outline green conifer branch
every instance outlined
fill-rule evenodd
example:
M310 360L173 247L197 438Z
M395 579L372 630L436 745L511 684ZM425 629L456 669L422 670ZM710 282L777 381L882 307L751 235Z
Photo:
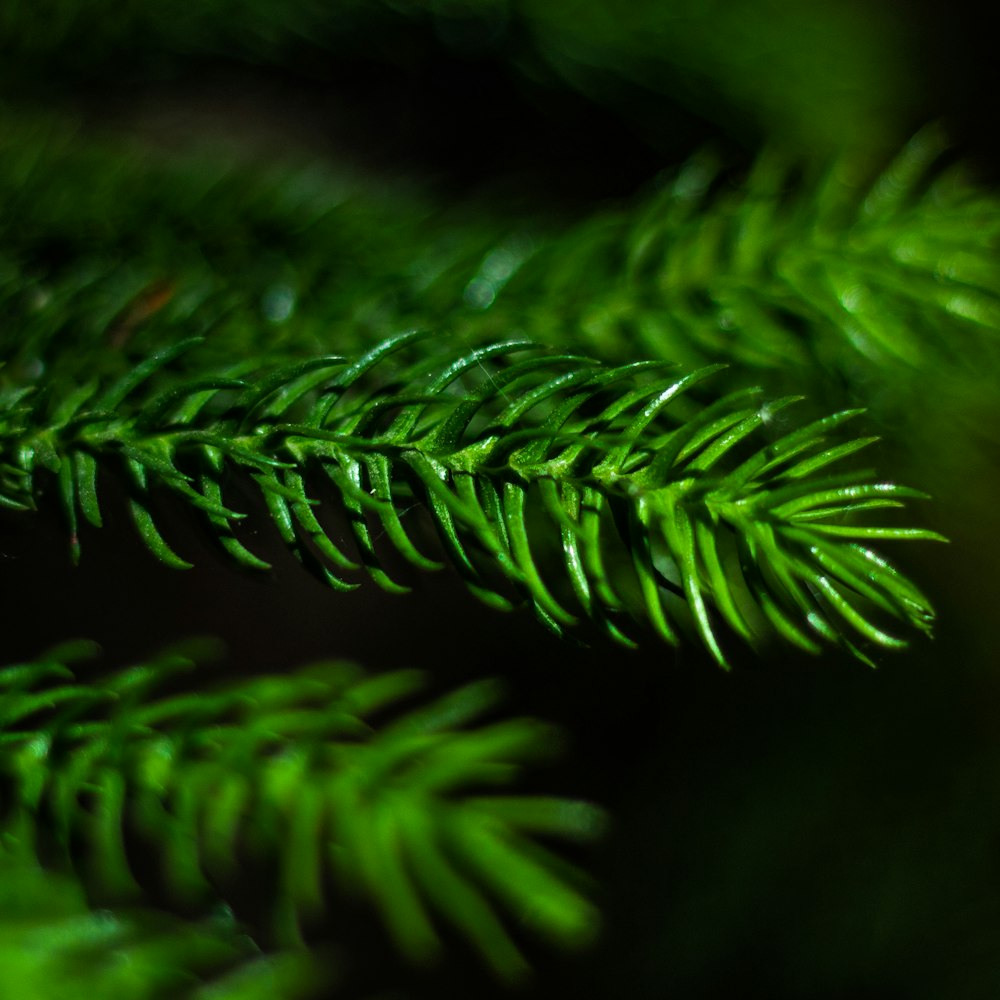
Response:
M300 923L324 912L330 880L338 891L363 894L376 904L389 931L403 952L419 961L434 957L441 948L437 926L447 923L462 933L500 975L515 978L527 971L525 960L497 913L506 910L534 932L569 946L587 939L595 928L595 910L534 837L591 837L601 826L600 812L584 803L483 792L508 785L525 763L551 750L553 730L529 718L472 725L496 703L496 685L480 681L422 708L398 708L422 682L413 670L366 678L355 668L335 662L272 677L248 678L213 690L202 685L158 696L157 689L194 665L187 655L169 654L108 677L82 684L66 664L82 652L75 647L56 651L36 662L0 668L0 760L8 793L3 832L23 853L61 851L69 865L82 854L83 873L105 898L134 900L140 891L127 848L131 837L159 853L168 893L187 906L223 897L247 859L275 859L278 873L273 903L277 934L287 945L301 944Z
M513 589L558 633L589 617L612 637L630 644L628 619L644 621L667 642L677 643L677 625L689 616L713 657L726 663L717 633L717 618L750 642L769 629L811 653L824 641L851 644L850 634L883 647L903 644L880 625L883 616L928 631L932 615L927 599L868 545L877 540L940 538L925 529L890 527L856 517L922 495L857 472L830 469L875 439L838 442L831 435L859 411L846 411L780 435L773 433L776 417L794 398L765 402L757 390L741 390L713 401L697 394L715 368L679 374L661 364L640 362L614 367L514 340L469 350L411 332L387 339L356 359L320 358L240 374L209 371L194 379L170 377L170 363L197 353L198 341L182 341L151 356L108 385L94 380L67 394L13 391L0 415L3 502L9 507L32 508L41 472L55 475L77 557L81 522L101 525L99 471L115 464L129 481L131 517L151 552L172 567L190 566L159 533L150 496L157 487L202 512L228 553L249 568L267 567L239 538L236 527L243 514L229 506L227 475L234 469L253 480L283 541L337 589L350 589L357 556L382 587L403 590L381 563L375 533L419 569L440 564L403 520L414 503L428 512L447 555L477 595L505 605ZM356 554L345 550L317 518L318 500L332 488L351 524Z
M333 332L339 349L357 351L392 330L414 325L436 326L462 303L462 293L482 258L523 222L481 207L444 210L416 192L363 183L345 171L315 165L262 165L252 170L225 151L160 157L133 143L80 137L70 121L22 119L0 109L0 304L7 320L0 330L0 356L17 380L43 365L49 377L73 377L81 363L96 374L110 375L179 336L206 335L203 352L222 365L237 357L265 355L275 361L328 351Z
M158 164L114 144L76 143L55 125L43 128L13 123L0 143L0 237L0 300L12 320L0 334L11 380L19 383L41 364L53 377L85 365L110 375L179 336L206 334L206 352L221 366L236 356L290 360L326 352L335 323L337 349L357 353L392 329L450 327L474 345L522 332L535 341L566 344L614 363L655 357L691 366L732 362L792 391L831 389L833 398L855 398L857 385L883 381L889 365L901 384L959 373L971 351L986 367L997 368L1000 324L1000 200L946 161L948 139L933 125L917 135L888 167L874 175L857 156L809 166L775 148L762 154L739 186L710 154L696 155L656 197L553 233L553 220L494 218L482 211L444 217L413 196L377 201L357 183L300 169L249 173L209 157ZM159 221L153 232L139 236L151 217Z
M194 513L240 567L270 570L250 528L262 516L286 548L337 591L353 589L365 573L388 591L405 591L411 572L452 565L476 596L500 608L523 601L557 634L601 632L623 644L693 635L725 666L732 632L756 648L775 638L811 653L835 643L866 661L932 625L930 601L877 550L904 540L944 540L934 532L892 520L917 493L854 464L875 437L844 435L868 405L906 426L899 439L927 460L925 431L976 447L944 412L979 378L987 411L1000 357L1000 198L953 167L942 129L927 127L882 171L875 162L927 112L953 103L963 84L927 98L962 43L945 39L928 72L916 66L936 18L924 11L912 35L904 15L834 1L704 4L666 0L344 0L338 3L11 0L0 5L0 101L25 101L27 122L0 106L0 511L9 524L59 504L75 562L123 498L140 538L164 565L188 568L187 547L162 512ZM320 962L335 981L338 958L309 953L353 897L376 912L405 956L430 961L456 933L509 981L526 971L518 924L568 946L588 940L597 921L584 878L542 843L595 835L604 817L590 804L508 792L524 764L551 749L554 731L531 719L491 721L496 688L484 682L416 708L417 673L368 677L342 663L212 685L186 677L195 657L177 652L110 676L78 666L85 644L0 670L0 996L43 998L302 1000ZM249 78L279 103L315 84L325 92L303 119L322 129L332 103L358 93L339 74L382 65L397 87L437 74L511 81L522 94L494 116L491 96L474 120L529 156L546 115L561 130L579 111L642 137L607 147L622 160L657 148L670 175L655 195L569 221L550 205L547 185L506 177L535 210L508 213L487 194L445 212L414 190L319 169L268 168L248 154L179 155L93 135L104 128L144 131L152 97L191 101L192 70L206 68L236 92ZM746 149L771 141L742 178L710 151L674 167L712 120ZM840 412L795 425L788 393L807 392ZM83 109L88 125L37 124L43 101ZM247 934L228 912L248 898L264 915ZM508 126L536 95L546 107L527 130ZM697 970L698 932L690 954L660 979ZM452 120L452 87L424 139ZM249 145L265 145L271 128L254 113ZM188 920L132 906L136 900L199 915ZM763 811L782 819L768 774ZM384 149L378 127L360 145ZM131 93L108 117L106 99ZM265 871L251 892L230 891Z
M889 365L896 377L961 372L967 356L996 367L1000 342L1000 198L977 185L961 165L946 164L949 142L939 126L929 126L916 135L889 165L874 174L857 155L810 167L775 148L760 154L743 183L736 185L723 170L721 159L707 152L695 156L645 206L595 218L546 245L504 288L497 310L505 320L513 316L542 341L581 343L609 361L652 356L692 365L720 361L777 374L799 390L835 375L846 388L874 378L881 382Z
M25 1000L60 1000L80 994L83 983L91 1000L296 1000L315 995L314 986L331 978L305 951L264 955L224 908L204 920L182 920L159 910L88 910L82 889L72 878L5 855L0 861L0 993Z

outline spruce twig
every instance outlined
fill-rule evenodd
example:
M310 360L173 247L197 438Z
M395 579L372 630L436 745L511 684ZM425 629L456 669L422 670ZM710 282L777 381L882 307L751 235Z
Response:
M903 644L878 624L883 615L927 632L932 616L928 602L909 581L869 547L873 541L940 538L933 532L858 519L922 494L860 473L831 469L875 439L837 441L836 431L860 411L844 411L779 436L768 434L775 415L796 399L766 401L752 388L704 402L696 395L717 369L678 373L657 362L612 366L516 340L470 350L434 347L426 334L410 333L387 339L356 359L319 358L231 378L209 371L192 380L169 377L171 362L197 352L197 341L186 341L151 356L108 386L91 385L62 399L41 392L17 397L0 420L5 465L4 500L9 507L32 507L40 471L56 474L74 539L79 520L100 525L98 471L113 462L129 477L131 516L148 547L163 562L181 569L189 565L162 536L151 512L148 492L158 486L203 514L227 551L248 568L266 565L241 542L235 527L243 515L226 504L226 469L237 469L255 482L283 541L337 589L351 588L356 559L330 536L316 515L318 481L332 485L351 523L357 554L372 577L389 590L403 589L382 566L369 522L376 521L395 550L421 569L438 565L403 523L403 512L416 503L429 513L446 553L476 594L504 605L514 589L549 627L561 633L586 616L614 638L630 644L628 618L645 621L666 641L675 644L678 594L715 659L726 662L716 631L716 616L750 642L768 625L797 646L815 653L822 641L844 643L864 658L849 636L889 648Z
M81 650L62 648L34 662L0 668L0 759L9 794L2 832L26 856L37 850L61 856L69 869L82 850L81 874L107 902L142 899L128 844L138 842L158 853L168 894L186 906L212 904L234 887L240 861L274 860L278 873L271 903L277 935L286 946L301 946L302 927L329 907L327 885L372 899L397 945L412 959L426 961L440 953L439 923L449 924L465 936L499 975L515 979L527 971L526 961L498 914L505 910L530 929L565 946L585 942L597 925L593 907L533 837L591 837L603 826L599 809L562 799L482 793L508 785L527 762L551 751L553 730L529 718L475 724L497 701L497 685L480 681L419 708L399 708L421 685L421 675L409 670L368 678L352 665L326 662L289 674L244 679L214 690L201 684L158 697L155 691L195 665L186 654L172 653L83 685L68 666Z

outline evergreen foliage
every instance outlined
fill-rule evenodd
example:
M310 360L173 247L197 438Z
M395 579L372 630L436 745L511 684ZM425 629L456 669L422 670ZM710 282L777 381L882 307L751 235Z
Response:
M0 863L3 916L0 922L0 981L5 989L29 1000L57 1000L74 994L85 981L88 994L98 1000L132 997L142 1000L209 1000L264 1000L273 996L306 997L321 972L304 954L291 952L267 958L236 925L230 913L222 910L199 922L173 918L161 911L130 911L90 910L74 879L46 871L26 860L6 857Z
M969 357L996 359L996 332L1000 324L1000 200L972 180L965 164L948 161L949 142L941 126L927 126L882 169L873 172L855 152L811 164L774 148L761 153L741 183L732 183L717 156L707 151L694 157L652 198L635 210L597 218L546 245L505 291L542 339L580 339L603 357L626 357L635 352L692 365L720 361L767 374L775 384L815 390L833 375L847 390L891 365L901 381L967 368ZM596 291L582 298L576 292L583 272Z
M899 18L818 0L804 14L790 0L720 5L435 0L304 3L14 3L0 9L0 513L17 530L59 508L72 563L80 564L124 506L143 544L165 568L190 569L184 530L196 516L235 572L273 569L261 525L331 589L331 607L368 579L394 595L416 587L414 569L451 572L492 609L527 608L558 637L609 651L664 643L727 667L742 655L817 654L832 646L873 667L934 623L931 601L894 561L900 541L945 541L937 530L892 518L924 493L857 463L888 427L914 448L913 400L958 398L998 371L1000 197L953 153L945 125L926 125L898 149L927 111L914 84L914 53L890 43ZM499 684L478 679L447 695L418 670L369 671L340 661L218 680L182 645L121 671L94 665L95 643L79 641L0 670L0 993L55 1000L84 980L96 999L356 996L348 956L335 951L339 920L376 914L391 949L418 968L467 947L506 986L527 980L537 939L575 950L593 941L599 924L594 888L573 853L604 830L604 812L586 800L519 791L525 765L554 755L560 732L530 716L496 720ZM600 108L662 159L662 173L616 202L582 206L479 191L448 198L418 177L368 180L349 166L252 158L240 149L168 153L89 122L114 80L154 91L206 66L279 76L318 89L362 69L393 80L454 58L497 68L526 105ZM831 60L849 83L831 87ZM440 609L441 630L462 611Z
M497 786L511 781L521 762L544 751L551 735L529 719L463 729L496 702L495 686L482 681L375 729L369 719L413 693L421 677L407 670L368 679L344 664L322 664L297 673L249 679L216 691L181 691L157 699L152 691L195 663L178 653L81 685L67 665L87 650L78 645L2 671L4 772L10 789L7 827L23 849L35 839L38 853L82 854L96 894L109 900L129 899L140 888L129 860L129 833L161 852L166 890L175 902L202 902L239 877L238 859L278 858L274 907L277 938L287 945L302 944L301 924L324 906L325 873L332 870L342 889L364 889L379 905L388 928L403 950L417 959L433 956L441 947L429 910L457 926L502 976L517 976L525 962L475 882L486 882L525 923L556 940L579 942L594 926L591 908L525 834L588 835L600 826L597 812L583 804L556 799L462 795L470 785Z
M749 641L767 622L791 642L817 653L816 639L845 642L843 625L878 645L899 645L871 620L876 608L926 631L932 616L925 597L867 545L871 539L936 539L934 532L845 520L849 515L893 506L919 492L828 468L872 442L872 437L832 443L830 436L858 411L845 411L752 446L753 439L794 397L762 403L757 390L740 391L698 406L685 397L716 372L710 367L679 375L644 362L611 367L514 340L459 353L425 346L429 336L413 332L389 338L352 361L323 357L263 371L238 367L156 386L165 368L199 344L181 339L107 384L88 379L68 393L14 391L0 423L6 477L0 498L9 508L31 509L41 469L57 476L75 558L80 556L80 521L102 526L98 472L110 459L122 462L130 484L129 512L149 549L169 567L190 568L162 537L151 511L149 492L159 485L204 512L227 551L247 568L270 568L239 541L233 523L244 515L227 505L227 479L234 468L252 477L283 540L337 590L350 589L349 572L360 568L322 526L313 497L317 477L330 481L351 521L356 548L374 580L390 590L406 590L382 568L369 523L369 514L399 553L421 569L439 566L413 540L402 519L417 503L431 514L438 536L475 593L494 603L507 604L489 576L501 576L523 594L542 621L558 632L576 621L542 576L553 553L540 551L554 529L561 534L564 565L577 605L617 640L633 643L616 619L622 614L645 618L666 642L677 643L668 587L684 595L705 645L724 663L705 599ZM418 360L399 363L399 354L422 345ZM687 403L689 412L671 420L671 411Z

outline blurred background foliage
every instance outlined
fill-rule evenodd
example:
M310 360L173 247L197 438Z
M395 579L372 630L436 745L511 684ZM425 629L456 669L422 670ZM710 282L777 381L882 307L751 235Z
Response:
M911 134L936 118L953 141L913 184L911 236L944 234L951 254L972 253L979 271L956 278L987 300L996 295L997 63L989 57L995 27L976 4L641 0L623 7L604 0L350 0L340 3L10 0L0 7L0 342L8 365L30 368L18 327L49 321L49 335L93 343L111 332L137 352L165 312L218 332L218 351L340 351L404 324L573 336L582 329L601 350L627 357L641 340L626 323L609 333L599 320L676 314L677 297L645 299L656 283L622 281L621 240L642 242L642 210L715 157L723 166L684 239L711 217L739 230L744 178L765 149L790 166L779 201L815 205L815 183L833 161L848 163L855 207ZM507 678L517 710L561 723L573 734L570 754L543 771L544 786L603 803L615 820L602 846L582 858L599 880L605 932L593 949L570 957L531 952L538 973L523 995L821 998L991 998L1000 994L1000 696L995 636L999 406L996 321L928 320L923 292L875 296L904 339L925 321L942 339L928 359L877 356L838 367L810 313L791 313L803 357L769 366L735 356L731 378L811 393L823 405L868 404L881 472L932 492L926 522L953 544L897 554L939 607L938 636L868 670L834 656L745 656L724 675L698 650L570 648L541 633L525 613L502 616L475 605L450 575L421 579L403 601L369 586L334 598L275 546L271 579L245 578L219 563L192 523L177 523L199 568L183 577L153 563L124 527L109 523L78 570L70 569L55 499L43 500L40 517L3 520L4 662L32 656L56 640L87 634L122 664L184 634L218 634L251 673L327 656L356 658L375 669L428 668L442 685L488 674ZM185 976L170 947L186 935L203 981L233 968L254 949L227 922L173 927L166 915L88 916L78 891L22 869L3 880L3 968L47 998L85 974L99 997L146 995L108 966L95 941L114 940L114 954ZM503 992L461 952L440 969L413 971L361 917L329 994L340 997L462 997ZM717 254L683 305L717 324L715 279L729 264ZM934 201L934 184L956 163L972 169L972 187ZM749 289L774 288L770 251L747 280ZM952 280L932 254L929 282ZM457 609L446 629L431 610Z

